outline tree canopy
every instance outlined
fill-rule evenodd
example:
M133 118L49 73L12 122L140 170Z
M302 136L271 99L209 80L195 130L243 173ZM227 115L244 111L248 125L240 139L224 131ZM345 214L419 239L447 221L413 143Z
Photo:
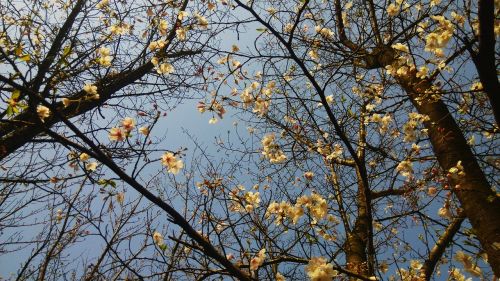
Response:
M0 262L0 277L9 280L486 280L500 277L500 128L500 86L498 78L499 52L495 41L500 35L500 1L330 0L267 1L255 0L111 0L41 1L17 0L0 2ZM169 132L170 124L197 123L190 130ZM217 137L212 141L207 138L207 132Z

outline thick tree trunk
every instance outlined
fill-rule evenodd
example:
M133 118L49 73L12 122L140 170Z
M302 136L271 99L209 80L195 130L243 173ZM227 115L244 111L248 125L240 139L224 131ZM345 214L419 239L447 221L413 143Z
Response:
M442 168L447 171L451 168L456 166L459 160L464 168L465 175L450 179L450 189L456 195L480 242L488 257L488 261L496 276L500 276L500 199L492 189L490 184L478 163L458 125L442 100L432 101L424 97L423 93L431 86L429 82L416 79L400 78L399 82L405 89L418 112L427 115L431 120L423 123L426 128L436 156Z
M359 236L359 230L356 226L353 231L347 234L347 239L345 245L345 249L347 265L348 270L359 274L365 276L369 276L368 271L367 261L366 254L366 242Z
M371 227L370 221L372 221L368 211L369 206L367 201L367 197L365 193L366 189L364 186L363 181L359 172L357 172L358 182L358 191L357 198L358 212L354 227L351 232L347 233L347 238L344 246L345 248L347 266L348 270L355 272L364 276L374 276L374 271L373 264L369 259L369 241L371 233L370 229ZM359 156L364 157L364 156L361 152ZM357 280L356 278L351 280Z
M480 0L479 3L479 49L477 54L472 51L473 60L476 66L480 80L489 99L496 122L497 126L500 126L500 83L498 79L497 73L495 53L495 47L496 43L494 30L495 18L495 8L494 1L488 0Z

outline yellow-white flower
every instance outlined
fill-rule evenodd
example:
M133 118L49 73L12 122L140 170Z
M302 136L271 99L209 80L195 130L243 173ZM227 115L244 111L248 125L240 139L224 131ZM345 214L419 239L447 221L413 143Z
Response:
M164 244L164 240L162 234L157 231L156 230L153 234L153 239L156 244L160 246Z
M126 136L126 132L121 129L122 128L116 128L116 127L110 129L109 134L108 136L111 141L122 141L124 140Z
M122 120L122 127L128 132L130 132L135 126L135 121L134 119L130 117L127 117Z
M93 162L86 164L85 167L87 171L95 171L98 165L98 163L96 162Z
M397 15L399 12L399 8L396 4L392 3L387 7L387 11L388 15L392 17Z
M111 65L112 57L111 55L110 57L110 49L106 47L101 47L98 51L99 56L98 61L99 64L106 67Z
M179 41L185 41L187 37L187 29L182 27L180 27L176 29L176 35Z
M313 257L309 262L305 269L307 274L312 281L319 281L332 280L332 278L338 275L338 272L333 269L333 265L331 263L327 263L326 259L322 257Z
M79 157L80 160L82 161L86 161L91 158L90 157L87 153L86 153L81 153Z
M175 70L173 66L169 63L161 63L163 64L159 64L156 68L157 73L159 74L163 74L167 75L173 73Z
M107 6L109 5L109 0L101 0L96 6L96 8L101 9L102 9Z
M140 127L139 130L140 133L146 136L149 135L149 128L147 127Z
M165 167L167 167L169 173L176 174L184 167L182 160L178 160L174 154L170 152L167 152L162 155L161 162Z
M42 105L38 105L37 108L37 113L39 118L43 121L50 116L50 111L48 107Z
M263 264L264 261L266 256L265 253L266 252L265 248L263 249L261 249L256 256L251 259L250 264L250 270L253 271L254 271Z

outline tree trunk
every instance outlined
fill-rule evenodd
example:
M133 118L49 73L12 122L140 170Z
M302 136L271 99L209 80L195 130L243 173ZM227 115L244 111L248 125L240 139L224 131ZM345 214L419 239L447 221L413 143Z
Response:
M400 78L399 82L407 92L418 113L427 115L431 120L424 122L435 154L442 168L447 171L451 168L456 166L459 160L464 168L465 175L448 179L451 184L450 189L457 197L479 240L488 257L488 261L496 276L500 276L500 199L495 193L478 163L458 125L455 121L444 102L440 99L432 101L424 97L424 91L432 86L428 81L416 79L414 75L408 75L414 78Z

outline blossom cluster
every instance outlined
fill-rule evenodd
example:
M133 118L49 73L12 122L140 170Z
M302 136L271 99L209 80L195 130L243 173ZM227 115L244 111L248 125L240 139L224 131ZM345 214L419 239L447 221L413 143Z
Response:
M172 152L167 152L162 155L161 160L162 165L164 165L170 173L175 174L177 174L184 166L182 160L178 159L177 158Z
M296 203L292 205L291 203L283 201L279 203L275 201L270 204L267 209L266 214L266 219L273 215L275 216L275 224L278 225L282 224L283 220L286 219L291 220L292 224L296 224L300 218L304 215L304 207L307 208L314 220L313 223L315 223L320 220L327 216L328 209L328 205L326 200L317 193L313 193L309 196L303 195L297 199Z
M173 65L169 63L164 61L160 62L160 61L157 57L153 57L151 60L151 62L155 67L155 69L159 75L160 74L168 75L174 72L175 70L174 66Z
M105 67L107 67L111 66L111 63L113 58L110 54L110 49L104 46L98 49L98 55L97 62L101 65Z
M426 44L425 46L425 50L434 54L438 57L444 57L443 47L444 49L452 37L455 30L453 23L441 15L438 16L431 16L432 19L438 23L438 25L436 29L425 37Z
M260 83L255 81L248 86L241 92L240 97L243 107L247 108L253 105L253 112L258 114L260 116L264 116L269 110L270 102L270 98L272 95L276 85L274 81L269 82L266 86L262 87ZM260 88L261 88L257 94L253 94Z
M327 263L326 259L322 257L313 257L309 262L305 269L307 276L313 281L326 281L331 280L338 275L337 271L333 269L333 265L331 263Z
M114 127L110 129L109 134L108 136L111 141L123 141L129 136L131 131L135 128L135 121L132 117L127 117L122 120L121 125L123 126L119 127Z
M417 138L418 135L417 128L422 122L425 122L430 120L428 116L426 115L421 114L413 112L408 113L409 120L403 125L403 130L404 136L403 141L408 142L415 142Z
M265 158L269 159L270 162L274 164L279 163L281 163L287 160L287 157L280 148L278 144L276 144L275 139L275 134L268 134L261 140L263 150L262 153L263 154Z
M337 144L333 145L333 149L330 144L325 144L321 141L323 140L318 140L315 146L316 147L316 151L330 161L340 157L343 153L343 149L341 145Z
M256 256L251 259L250 264L250 270L253 271L257 270L263 263L266 257L266 249L264 248L259 251Z

